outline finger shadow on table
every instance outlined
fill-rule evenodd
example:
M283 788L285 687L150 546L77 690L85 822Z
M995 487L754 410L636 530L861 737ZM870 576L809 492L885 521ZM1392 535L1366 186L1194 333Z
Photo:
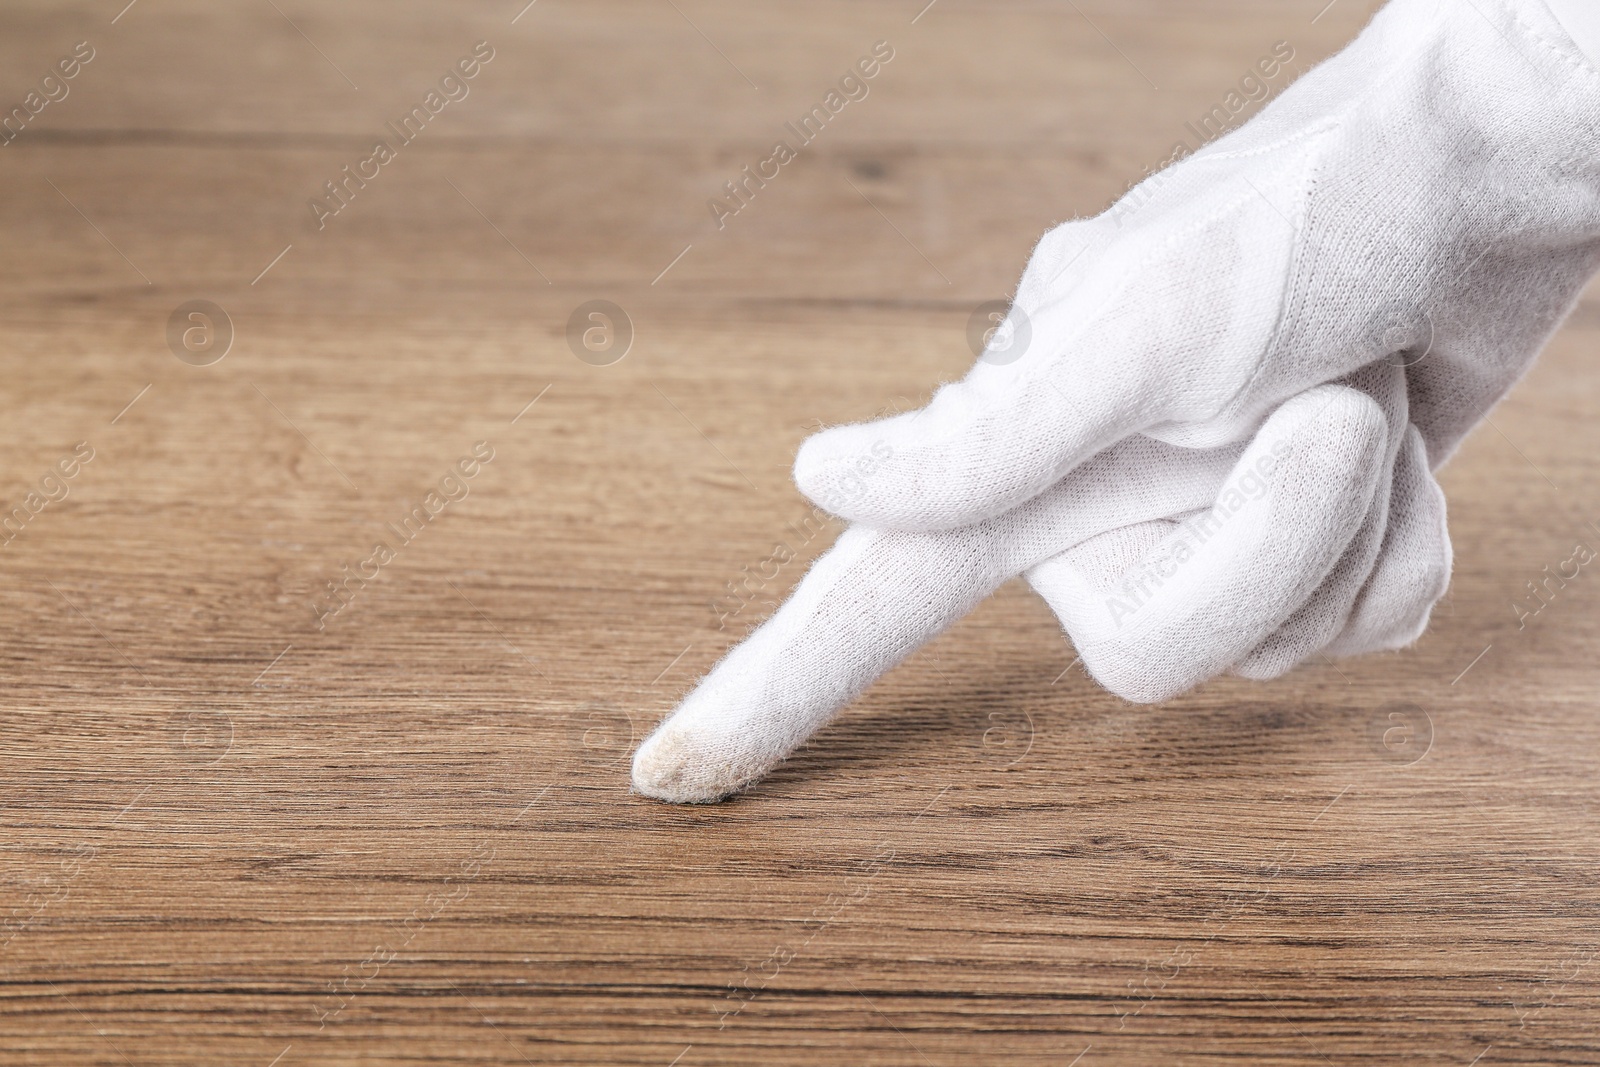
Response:
M1228 677L1212 681L1194 693L1157 705L1135 705L1108 693L1077 669L1052 682L1047 671L1001 665L956 676L907 664L854 703L749 793L773 795L828 792L889 779L990 788L1175 788L1198 780L1215 788L1268 789L1312 777L1347 778L1413 764L1425 757L1433 728L1425 713L1403 702L1383 703L1329 688L1324 694L1294 675L1269 684Z

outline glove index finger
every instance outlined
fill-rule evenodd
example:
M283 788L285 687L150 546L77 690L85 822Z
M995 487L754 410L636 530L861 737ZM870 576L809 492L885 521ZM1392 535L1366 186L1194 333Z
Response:
M770 771L872 682L972 608L1005 579L991 541L981 529L937 534L888 533L854 526L817 561L779 611L718 663L671 715L638 748L633 763L633 782L638 792L672 802L710 802L734 792Z

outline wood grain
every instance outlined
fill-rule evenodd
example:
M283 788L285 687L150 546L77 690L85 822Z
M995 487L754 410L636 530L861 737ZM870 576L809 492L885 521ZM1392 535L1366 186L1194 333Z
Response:
M1600 522L1600 303L1588 298L1532 374L1446 471L1457 557L1453 591L1421 644L1405 653L1306 667L1271 685L1224 680L1158 708L1124 705L1086 680L1044 606L1012 586L883 682L756 791L716 808L670 809L627 793L629 747L786 590L837 530L811 527L787 469L806 427L915 403L971 359L963 334L974 306L1007 295L1034 239L1052 221L1101 210L1279 39L1293 42L1301 69L1347 41L1373 5L1217 0L994 4L638 2L255 4L9 4L0 16L0 105L11 107L80 39L97 55L0 155L0 504L19 506L81 441L95 452L1 551L0 1062L20 1064L709 1064L1600 1063L1600 723L1595 715L1597 586L1587 570L1520 630L1511 602ZM705 205L880 39L896 50L870 89L720 230ZM318 231L306 203L480 39L496 50L471 87ZM494 456L342 611L320 625L312 603L482 441ZM168 316L194 298L225 309L235 338L221 362L193 367L168 350ZM568 316L594 298L621 305L635 334L625 359L595 367L568 347ZM800 553L731 619L715 603L781 540Z

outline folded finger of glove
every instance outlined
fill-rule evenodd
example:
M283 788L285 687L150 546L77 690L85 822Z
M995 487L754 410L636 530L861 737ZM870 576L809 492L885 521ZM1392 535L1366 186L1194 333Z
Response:
M1146 523L1137 528L1110 531L1037 564L1026 573L1030 584L1046 599L1073 640L1090 674L1116 694L1141 703L1169 699L1241 662L1304 607L1339 564L1365 526L1375 496L1388 474L1388 427L1382 408L1366 393L1342 384L1315 387L1283 404L1269 417L1240 457L1213 506L1168 527ZM1119 573L1117 568L1132 557L1138 562Z

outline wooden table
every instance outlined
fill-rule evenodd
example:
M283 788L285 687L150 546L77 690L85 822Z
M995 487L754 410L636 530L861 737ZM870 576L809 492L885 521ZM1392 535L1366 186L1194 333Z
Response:
M708 1064L1596 1063L1600 1056L1600 718L1595 713L1597 579L1587 569L1520 630L1512 603L1543 570L1600 541L1599 302L1585 302L1528 379L1446 470L1457 562L1452 593L1415 649L1304 670L1269 685L1224 679L1163 707L1121 704L1083 676L1044 605L1014 585L884 681L760 788L720 807L674 809L628 794L630 746L796 581L804 563L762 568L779 540L811 559L837 530L808 528L787 468L808 428L914 404L966 366L972 309L1009 293L1034 239L1053 222L1102 210L1281 40L1301 71L1353 36L1373 4L1248 0L746 4L717 0L433 4L32 0L0 13L0 106L19 105L83 41L94 52L0 151L1 504L15 519L0 557L3 679L0 1062L55 1065ZM793 160L724 214L709 206L882 40L894 54ZM612 348L579 360L568 320L593 299L614 303ZM730 618L716 603L749 568L764 572L757 601ZM334 612L327 584L374 572ZM385 124L425 109L406 143ZM459 75L480 40L493 56Z

